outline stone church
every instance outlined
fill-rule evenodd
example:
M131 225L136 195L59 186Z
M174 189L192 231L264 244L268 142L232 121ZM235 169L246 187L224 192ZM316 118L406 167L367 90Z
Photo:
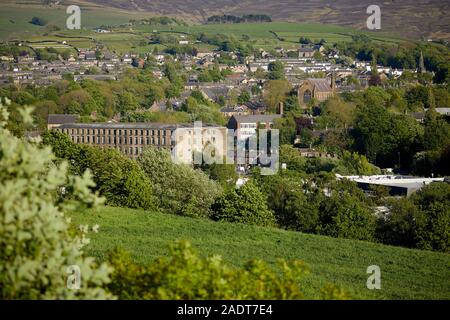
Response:
M316 102L322 102L335 95L336 91L336 87L335 83L334 76L331 76L331 82L328 78L322 79L309 78L299 85L297 92L299 103L301 107L306 107L310 101L314 98Z

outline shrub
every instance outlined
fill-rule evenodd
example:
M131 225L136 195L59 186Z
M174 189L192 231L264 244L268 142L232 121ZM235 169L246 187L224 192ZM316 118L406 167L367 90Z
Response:
M43 134L43 143L52 146L55 153L59 158L69 160L72 165L71 169L74 173L79 175L87 169L91 170L96 185L93 189L98 191L106 198L107 204L111 205L128 207L132 208L155 209L155 200L153 195L152 184L150 180L136 162L128 158L115 149L102 149L86 145L78 145L72 142L67 135L54 131L50 131Z
M450 251L450 184L445 182L441 182L437 183L432 183L426 186L416 193L411 199L415 204L423 213L421 219L418 219L417 224L417 231L418 247L422 249L433 250L449 253Z
M200 258L187 242L177 242L170 245L169 256L157 258L153 263L146 265L139 265L133 262L128 253L118 248L110 254L109 261L115 268L111 282L107 287L121 299L160 299L185 300L198 299L225 300L234 299L238 300L281 299L303 299L303 294L299 285L299 281L308 271L305 265L300 261L287 262L283 260L279 260L280 275L262 261L258 260L250 261L241 268L233 268L225 264L220 256L214 256L206 258ZM328 284L323 290L320 297L330 299L343 299L348 298L347 293L338 287Z
M213 218L216 220L234 222L263 226L275 226L275 218L272 211L267 206L267 200L263 193L252 182L248 182L238 189L233 189L224 194L221 198L218 199L214 206L214 214Z
M138 160L140 166L152 183L159 207L164 209L171 213L187 216L198 217L210 217L211 213L211 206L222 191L220 185L214 181L210 180L206 174L199 170L195 170L191 167L187 165L173 163L169 151L152 147L145 149L142 155Z
M102 299L111 297L102 287L109 279L110 268L105 263L98 267L92 258L82 256L80 246L87 241L77 238L72 238L68 233L69 223L63 212L83 204L93 206L100 201L89 189L93 184L88 173L78 177L67 175L67 162L55 166L52 161L54 157L48 147L40 148L36 145L14 137L9 131L3 128L4 122L0 121L0 295L0 299ZM72 265L78 265L81 271L81 286L79 290L68 289L66 269ZM2 110L0 104L0 116Z
M331 196L323 201L320 206L319 226L316 231L320 234L341 238L373 241L376 227L376 219L371 209L365 199L364 193L353 184L347 181L341 181L331 187Z
M303 232L314 233L318 224L319 211L318 211L322 198L324 197L321 189L313 187L306 179L296 174L289 176L287 172L282 175L267 176L263 178L262 185L262 189L267 196L270 209L273 210L278 223L282 227Z

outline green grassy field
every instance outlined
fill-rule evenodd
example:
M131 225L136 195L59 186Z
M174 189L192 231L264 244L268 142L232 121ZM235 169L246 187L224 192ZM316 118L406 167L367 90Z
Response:
M137 261L142 263L149 262L156 257L167 253L167 243L179 239L189 240L201 255L221 254L226 262L239 267L248 260L259 258L274 266L278 258L303 260L310 268L310 274L300 283L307 297L314 298L323 284L330 283L338 284L349 290L354 298L363 299L450 299L450 255L426 251L414 250L365 242L311 235L294 232L235 224L214 222L208 220L188 218L171 215L119 208L106 207L92 211L71 214L72 220L75 224L100 224L100 230L98 234L90 233L91 243L86 248L87 253L96 257L100 260L104 260L108 251L116 247L121 247L129 250ZM381 269L381 290L367 290L366 285L367 277L366 270L369 265L378 265Z
M345 41L351 41L351 35L363 33L374 39L395 43L405 41L388 34L377 32L361 31L348 27L330 25L280 22L266 23L220 24L203 25L199 24L186 26L176 25L137 25L132 28L123 28L114 33L104 34L95 33L93 29L103 25L116 26L126 23L131 19L137 20L151 16L147 13L134 13L115 9L81 5L81 18L82 30L67 30L65 26L67 16L64 7L51 8L33 5L21 5L10 3L1 4L0 17L0 41L11 40L27 40L31 41L54 40L56 35L63 35L57 40L66 40L75 47L86 48L94 47L96 41L103 43L110 49L120 52L147 52L153 50L153 45L141 46L140 42L150 35L154 30L176 34L180 32L194 35L198 33L216 34L220 33L234 36L239 40L244 35L248 36L253 45L262 48L269 49L277 47L292 48L298 47L298 41L300 37L307 37L316 40L324 39L330 43ZM28 22L35 16L40 17L48 21L48 26L35 26ZM55 31L49 29L50 25L57 26L61 30ZM280 41L280 37L285 41Z

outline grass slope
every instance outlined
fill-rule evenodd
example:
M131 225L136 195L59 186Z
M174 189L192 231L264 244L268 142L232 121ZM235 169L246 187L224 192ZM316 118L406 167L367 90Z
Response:
M350 291L354 298L370 299L450 299L450 255L388 246L366 242L332 238L275 229L262 228L238 224L224 223L128 209L105 207L97 210L71 214L72 220L77 224L100 224L100 230L98 234L90 233L91 244L86 247L87 253L103 260L108 250L118 247L122 247L130 251L138 262L149 262L156 257L167 253L167 243L179 239L189 240L201 255L221 254L226 262L238 266L252 259L262 259L273 265L278 258L302 260L308 264L311 272L301 283L307 297L312 298L325 283L333 283L341 285ZM381 269L382 289L373 291L366 289L367 274L366 270L369 265L378 265Z

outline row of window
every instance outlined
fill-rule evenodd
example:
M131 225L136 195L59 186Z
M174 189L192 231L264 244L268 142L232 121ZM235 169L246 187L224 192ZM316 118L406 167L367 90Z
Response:
M116 145L125 144L144 145L142 144L149 145L165 145L171 139L166 139L166 137L159 138L151 137L128 137L130 138L123 137L107 136L109 137L99 136L71 136L72 141L76 143L89 143L102 145L103 144L112 144Z
M83 134L92 135L98 135L96 134L105 135L126 135L147 136L151 135L168 136L172 133L172 130L159 130L129 129L87 129L81 128L79 129L62 129L63 132L72 135L80 135L78 134L85 135Z

